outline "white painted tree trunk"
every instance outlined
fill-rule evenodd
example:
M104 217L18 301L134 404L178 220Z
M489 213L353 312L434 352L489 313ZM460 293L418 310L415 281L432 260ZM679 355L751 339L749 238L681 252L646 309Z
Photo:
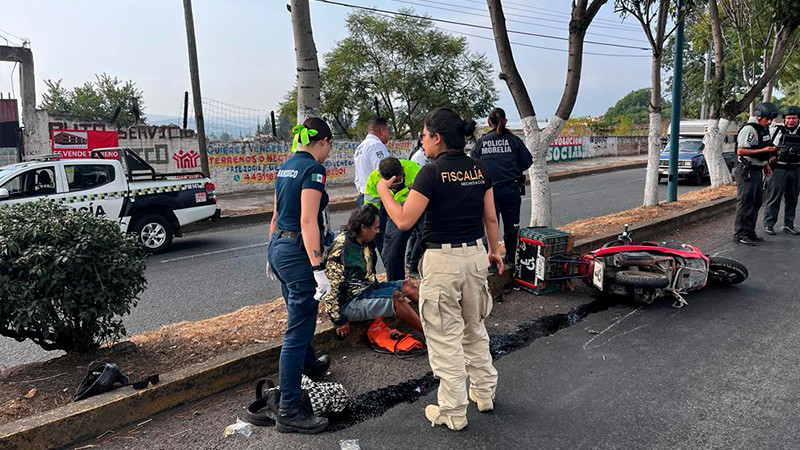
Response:
M313 36L308 0L291 0L291 14L294 38L297 69L297 123L302 124L308 117L317 116L319 112L320 102L320 90L319 67L316 48Z
M532 164L528 172L531 185L531 215L530 226L552 227L553 223L551 193L547 168L547 155L550 143L562 130L567 121L556 116L552 118L544 130L539 129L535 115L522 118L525 143L532 155Z
M722 155L723 148L725 137L731 121L724 119L710 119L708 123L706 134L704 138L705 147L704 154L709 172L712 186L718 186L732 183L733 179Z
M658 204L659 168L661 149L661 114L658 112L650 112L649 117L648 150L648 156L646 176L645 181L644 206L654 206Z

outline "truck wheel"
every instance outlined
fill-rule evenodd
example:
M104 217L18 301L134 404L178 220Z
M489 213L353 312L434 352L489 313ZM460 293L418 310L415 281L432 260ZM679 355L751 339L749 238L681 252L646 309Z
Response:
M695 185L699 186L703 184L705 180L705 175L702 167L696 169L693 176L693 180Z
M173 228L167 219L160 215L152 214L143 217L136 222L133 228L133 232L142 244L145 251L154 254L164 251L171 243L174 236L174 232Z
M748 275L748 270L743 264L736 260L729 258L718 256L710 256L709 273L708 278L710 282L727 285L739 284L747 279Z
M654 289L657 288L666 288L669 284L669 279L666 275L658 273L642 271L620 271L616 273L615 280L620 284L631 287L646 288Z

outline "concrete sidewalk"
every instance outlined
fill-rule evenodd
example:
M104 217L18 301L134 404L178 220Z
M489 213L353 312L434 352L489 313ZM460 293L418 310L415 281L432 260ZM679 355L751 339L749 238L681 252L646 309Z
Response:
M548 170L551 181L585 175L646 166L647 155L633 155L635 156L604 157L553 163L549 163ZM221 211L221 218L243 218L247 216L263 216L272 212L274 189L270 188L260 192L229 194L219 195L217 200L218 206ZM353 184L327 186L327 191L330 198L330 208L334 210L348 209L352 207L358 193Z

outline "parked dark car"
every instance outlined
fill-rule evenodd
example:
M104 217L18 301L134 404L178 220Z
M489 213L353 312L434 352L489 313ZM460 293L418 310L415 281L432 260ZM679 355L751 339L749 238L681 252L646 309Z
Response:
M687 179L698 185L702 184L709 175L708 169L705 158L703 154L704 144L701 138L679 138L678 174L679 178ZM659 182L668 177L669 171L669 145L662 150L659 165ZM732 170L736 157L734 151L723 151L723 157L729 170Z

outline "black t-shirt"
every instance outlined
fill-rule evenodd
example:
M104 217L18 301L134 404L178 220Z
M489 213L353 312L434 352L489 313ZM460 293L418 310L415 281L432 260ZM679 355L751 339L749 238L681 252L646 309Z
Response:
M439 155L433 162L422 167L410 189L417 191L429 199L424 223L423 238L425 242L458 244L478 240L484 236L483 212L484 208L484 195L492 186L491 176L484 163L471 158L461 151L449 151Z
M528 169L532 163L532 156L522 140L509 132L499 136L496 131L492 130L478 140L470 155L474 158L484 161L492 177L494 185L509 184L518 184L522 177L523 171Z

